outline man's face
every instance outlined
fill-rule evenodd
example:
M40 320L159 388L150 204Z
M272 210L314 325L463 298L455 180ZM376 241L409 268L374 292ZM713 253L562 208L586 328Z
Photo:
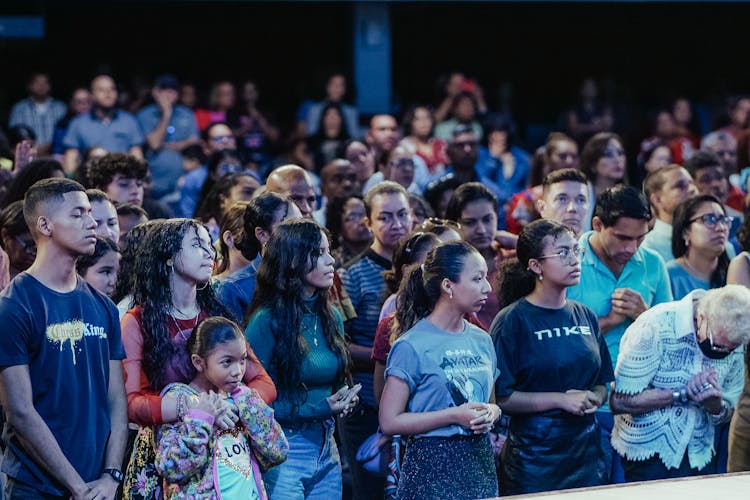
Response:
M138 206L142 205L144 193L144 180L131 177L125 177L122 173L117 173L106 188L105 192L113 203L131 203Z
M472 131L454 136L448 150L448 155L452 166L458 170L469 170L474 168L478 158L478 142L476 136Z
M606 228L598 217L594 217L592 224L604 255L603 260L623 266L633 257L648 231L648 221L644 219L637 219L626 217L620 217L614 225Z
M664 183L661 189L652 196L652 203L657 209L659 214L673 215L676 208L679 204L688 198L695 195L698 191L691 176L683 167L678 169L674 169L664 174Z
M51 87L48 77L45 75L41 74L35 76L31 81L29 85L29 92L32 97L36 98L43 99L48 97L50 93Z
M47 226L50 231L50 236L57 246L65 250L72 255L89 255L94 252L96 241L96 223L91 213L91 206L85 193L81 191L64 193L62 202L54 203L45 208L45 216L47 220Z
M293 201L300 211L303 218L312 218L312 212L316 210L316 197L313 187L305 176L297 176L289 182L288 192L280 193L286 196Z
M479 199L466 204L462 210L460 222L463 239L481 252L486 250L492 247L497 226L497 214L492 202L485 199Z
M359 187L359 183L356 172L349 161L345 160L337 160L334 164L326 166L321 173L321 188L323 193L329 200L338 197L345 197L350 195L357 191Z
M155 87L152 91L152 95L157 104L163 100L173 106L177 103L179 95L178 91L174 89L168 88L161 88Z
M113 109L116 103L118 94L115 83L113 79L107 76L99 76L93 80L91 90L94 104L105 109Z
M400 136L396 120L391 115L376 115L371 122L371 127L368 133L368 139L371 145L380 152L390 152L398 143Z
M737 163L737 145L735 140L729 136L715 141L709 150L714 153L720 158L725 171L726 172L732 172L736 171Z
M728 195L729 189L728 181L725 175L724 167L716 165L703 168L696 170L694 182L700 194L709 194L715 196L723 205Z
M208 132L208 140L207 149L209 155L215 152L230 149L236 149L236 142L231 130L228 126L221 124L216 124Z
M589 208L588 191L586 184L574 181L567 180L555 183L549 186L543 196L538 202L538 209L542 218L554 220L563 224L571 228L577 236L580 234L583 220Z

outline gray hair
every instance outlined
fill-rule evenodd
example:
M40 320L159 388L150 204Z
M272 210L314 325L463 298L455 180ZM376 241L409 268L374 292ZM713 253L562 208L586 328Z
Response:
M732 149L736 149L737 145L736 139L730 134L726 132L722 131L713 131L702 138L700 145L700 149L706 151L714 151L714 147L718 142L723 141L727 141Z
M708 290L700 300L697 306L698 312L710 320L714 328L722 330L731 344L747 344L750 339L750 289L742 285L730 284L720 288Z

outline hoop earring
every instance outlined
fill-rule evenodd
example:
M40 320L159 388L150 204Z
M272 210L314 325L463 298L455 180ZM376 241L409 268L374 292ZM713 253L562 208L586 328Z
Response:
M202 287L197 287L196 289L197 291L201 291L205 289L208 285L210 281L210 280L206 282L205 282Z

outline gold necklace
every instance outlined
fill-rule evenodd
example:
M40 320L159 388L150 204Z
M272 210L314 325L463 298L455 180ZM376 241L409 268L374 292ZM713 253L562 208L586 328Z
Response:
M188 341L188 336L185 335L185 331L180 325L177 318L172 314L169 315L173 322L180 336L184 341ZM196 327L200 315L200 311L199 309L194 318L194 320L192 328L190 328L190 333ZM180 314L185 315L179 309L173 306ZM186 321L190 318L185 318L180 320Z
M307 332L312 334L313 339L313 343L316 347L320 344L319 343L317 336L318 324L317 318L313 314L314 328L312 332L311 332L308 326L305 325L303 319L302 326L303 330L307 331Z

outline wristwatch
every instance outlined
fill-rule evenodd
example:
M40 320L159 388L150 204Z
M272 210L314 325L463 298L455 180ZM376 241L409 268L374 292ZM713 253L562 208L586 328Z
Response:
M123 474L121 470L117 468L107 468L103 470L103 473L109 474L116 482L121 483L122 483L124 478Z

